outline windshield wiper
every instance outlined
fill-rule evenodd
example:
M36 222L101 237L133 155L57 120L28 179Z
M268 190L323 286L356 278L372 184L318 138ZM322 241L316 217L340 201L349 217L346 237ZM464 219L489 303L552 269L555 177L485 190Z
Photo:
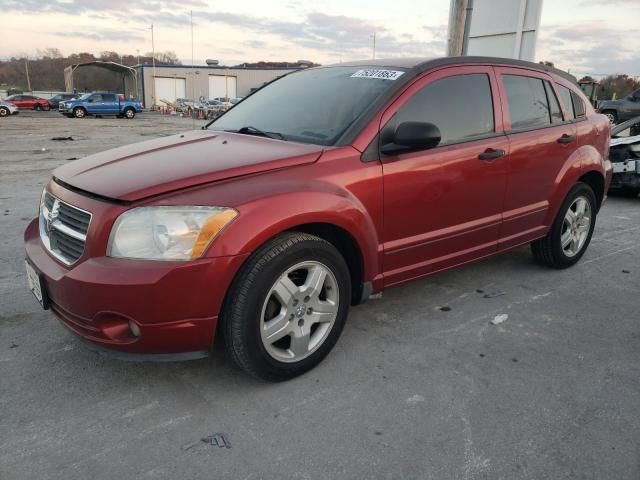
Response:
M262 136L275 139L285 140L285 136L278 132L266 132L256 128L252 126L244 126L236 131L232 131L233 133L237 133L251 135Z

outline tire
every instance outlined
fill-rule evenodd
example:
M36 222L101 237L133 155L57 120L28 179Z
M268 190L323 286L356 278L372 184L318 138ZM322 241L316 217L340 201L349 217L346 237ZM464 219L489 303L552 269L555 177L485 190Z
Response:
M83 118L86 116L86 112L83 108L79 107L77 107L73 109L73 116L76 118Z
M288 232L273 239L252 254L237 275L226 297L221 317L222 331L228 353L242 370L255 377L271 381L283 381L302 374L316 366L331 350L340 336L348 314L351 295L350 274L344 258L332 244L316 236L298 232ZM315 289L308 284L314 279L320 279ZM269 340L270 329L273 338Z
M640 193L640 188L630 187L623 187L619 188L610 188L608 192L609 196L615 196L629 198L636 198Z
M590 186L582 182L578 182L572 188L566 197L547 235L543 238L531 243L531 247L534 258L541 264L554 268L560 269L569 267L578 262L588 247L595 227L597 207L596 197ZM563 246L565 240L569 240L568 244ZM582 207L583 214L579 213ZM569 214L570 209L573 215Z
M36 104L34 107L35 112L36 111L40 111L42 110L42 106L40 104Z
M134 109L132 108L126 108L123 113L124 117L128 119L132 119L135 117L136 113Z
M601 113L607 116L607 117L612 124L617 124L618 120L618 115L616 111L614 110L605 110Z
M8 108L4 107L0 107L0 117L5 117L10 115L10 112Z

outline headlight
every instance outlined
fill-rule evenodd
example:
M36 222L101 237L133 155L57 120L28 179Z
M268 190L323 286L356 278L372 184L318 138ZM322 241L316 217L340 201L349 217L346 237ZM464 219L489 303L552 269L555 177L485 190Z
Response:
M191 206L187 207L175 206L164 206L160 207L143 207L131 209L118 217L111 231L107 252L108 256L121 258L167 260L186 260L199 258L219 232L237 216L238 212L232 208Z

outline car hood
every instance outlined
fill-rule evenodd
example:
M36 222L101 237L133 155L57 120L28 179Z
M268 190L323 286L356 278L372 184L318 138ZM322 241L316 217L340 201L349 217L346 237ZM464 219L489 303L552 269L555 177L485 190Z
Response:
M615 100L603 100L598 103L598 109L602 109L602 107L611 106L618 106L622 104L622 100L621 99L617 99Z
M194 131L121 147L92 155L57 168L53 173L55 179L70 186L90 193L117 200L132 201L221 180L314 162L321 156L323 146L293 143L262 137L204 130Z

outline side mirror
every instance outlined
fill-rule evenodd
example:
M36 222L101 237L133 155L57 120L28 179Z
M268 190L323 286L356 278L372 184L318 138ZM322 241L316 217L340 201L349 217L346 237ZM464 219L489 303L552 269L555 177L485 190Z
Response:
M425 122L402 122L396 129L394 133L392 142L382 145L381 152L386 155L394 155L407 152L424 150L432 148L438 145L441 140L441 133L437 126L431 123Z

